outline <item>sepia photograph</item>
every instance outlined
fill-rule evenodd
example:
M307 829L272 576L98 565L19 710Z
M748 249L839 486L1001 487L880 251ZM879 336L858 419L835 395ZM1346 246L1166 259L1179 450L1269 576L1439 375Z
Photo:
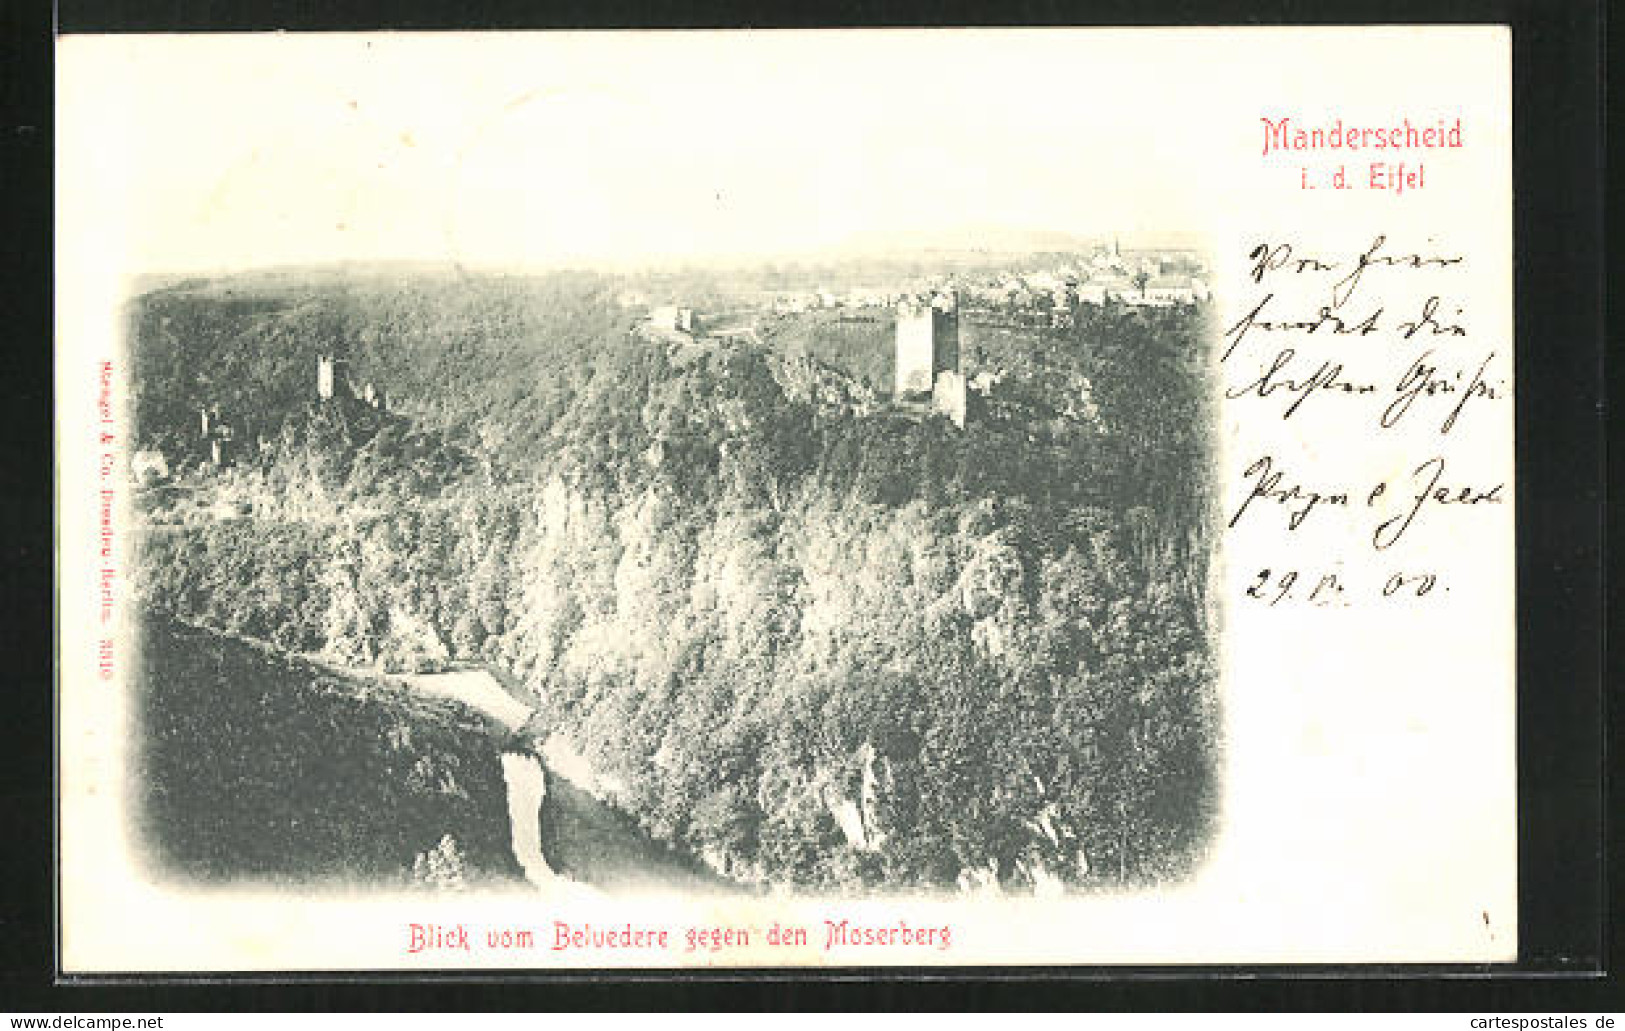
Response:
M1428 80L1443 100L1339 109L1263 96L1264 72L1202 93L1197 80L1234 66L1218 32L1051 30L466 34L73 38L62 41L62 437L85 465L62 500L85 520L62 573L87 635L63 686L65 941L88 969L290 969L413 966L892 964L1502 956L1514 943L1510 641L1481 654L1483 697L1417 691L1486 627L1511 626L1510 353L1494 345L1510 263L1500 34L1440 29L1450 37L1306 33L1296 64L1344 47L1448 53L1469 75ZM1421 868L1467 854L1455 893L1431 894ZM165 929L148 951L112 926L137 916ZM1406 793L1419 776L1440 778L1444 818Z
M1200 857L1214 820L1215 711L1208 574L1213 538L1209 315L1202 257L1189 250L1008 234L744 266L530 274L382 266L283 269L148 285L130 302L132 575L139 589L137 816L157 870L207 880L360 878L444 888L500 879L818 890L1084 890L1182 878Z

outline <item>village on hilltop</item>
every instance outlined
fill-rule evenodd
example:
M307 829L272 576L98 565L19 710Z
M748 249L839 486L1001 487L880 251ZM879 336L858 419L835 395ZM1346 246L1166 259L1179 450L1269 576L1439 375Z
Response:
M877 286L758 292L714 314L676 303L654 303L641 291L627 290L617 298L621 307L645 312L637 331L682 350L721 340L744 339L759 343L764 322L822 311L844 311L848 321L876 321L887 310L894 323L893 409L906 412L943 415L963 429L971 395L985 395L999 376L993 369L965 370L961 363L961 329L972 326L1014 329L1070 329L1076 322L1081 308L1112 303L1141 307L1174 307L1208 300L1207 264L1197 252L1179 249L1124 250L1115 239L1110 245L1042 268L977 275L942 274Z
M694 306L633 289L620 292L615 302L637 318L633 332L691 359L719 343L737 341L761 346L773 327L789 320L822 315L844 322L891 325L892 348L889 411L913 417L942 416L963 430L979 398L985 398L1002 376L997 368L966 368L961 361L975 332L989 328L1037 332L1071 329L1085 307L1111 304L1158 309L1195 304L1209 299L1208 264L1198 252L1185 249L1125 249L1115 240L1086 254L1060 255L1042 267L988 272L944 272L834 291L826 288L741 291L701 311ZM247 447L264 451L270 443L247 419L210 402L199 405L197 447L201 467L218 469L233 463ZM353 376L350 361L341 354L322 354L316 362L315 399L323 405L380 414L387 408L383 388ZM138 484L169 479L171 457L149 447L132 456L132 471Z

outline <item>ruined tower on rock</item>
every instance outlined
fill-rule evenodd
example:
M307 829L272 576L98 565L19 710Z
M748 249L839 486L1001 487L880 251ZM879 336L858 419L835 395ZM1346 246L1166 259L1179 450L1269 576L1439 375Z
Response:
M960 368L959 315L957 301L952 298L940 298L933 304L903 302L897 309L895 337L895 400L906 405L923 405L950 418L960 427L965 426L966 384Z
M387 408L384 389L371 382L358 380L353 376L350 360L341 357L322 355L317 358L317 396L321 401L328 402L338 399L344 402L357 402L381 412Z
M339 391L346 396L351 395L349 369L349 362L343 358L322 355L317 358L317 393L321 400L332 400Z

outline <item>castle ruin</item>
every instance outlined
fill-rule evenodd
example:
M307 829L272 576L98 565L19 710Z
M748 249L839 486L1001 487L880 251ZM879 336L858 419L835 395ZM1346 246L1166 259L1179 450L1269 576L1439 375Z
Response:
M317 393L320 400L330 401L340 394L347 399L357 401L381 411L386 407L384 391L369 381L358 387L351 375L350 362L344 358L323 355L317 358Z
M325 401L334 399L336 388L342 384L348 391L349 385L349 363L345 359L327 356L319 356L317 362L317 392L320 399Z
M897 308L895 339L895 376L894 399L906 405L922 405L949 418L962 429L966 418L966 382L961 370L957 304L920 304L906 301Z

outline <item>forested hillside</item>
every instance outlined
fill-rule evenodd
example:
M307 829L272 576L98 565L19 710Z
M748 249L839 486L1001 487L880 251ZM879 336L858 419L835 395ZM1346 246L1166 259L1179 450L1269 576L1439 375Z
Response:
M478 659L511 674L616 789L618 802L650 831L739 880L830 887L1106 885L1179 877L1198 859L1213 820L1217 731L1205 588L1211 541L1207 309L1094 307L1069 330L986 330L975 337L975 361L996 380L967 428L889 411L879 390L890 370L888 328L785 322L758 340L667 346L632 331L609 278L574 275L536 278L381 277L274 289L249 281L180 285L135 298L130 309L139 439L174 456L178 482L144 492L140 583L149 608L355 664L409 669ZM337 352L390 394L387 413L312 401L314 359ZM208 403L252 426L253 444L223 470L195 470L194 413Z
M459 888L518 881L520 875L509 850L505 792L491 728L457 704L413 698L397 687L340 675L159 616L148 621L140 654L142 669L134 709L140 733L131 761L141 799L138 834L165 875L258 882L353 884L359 881L428 888Z

